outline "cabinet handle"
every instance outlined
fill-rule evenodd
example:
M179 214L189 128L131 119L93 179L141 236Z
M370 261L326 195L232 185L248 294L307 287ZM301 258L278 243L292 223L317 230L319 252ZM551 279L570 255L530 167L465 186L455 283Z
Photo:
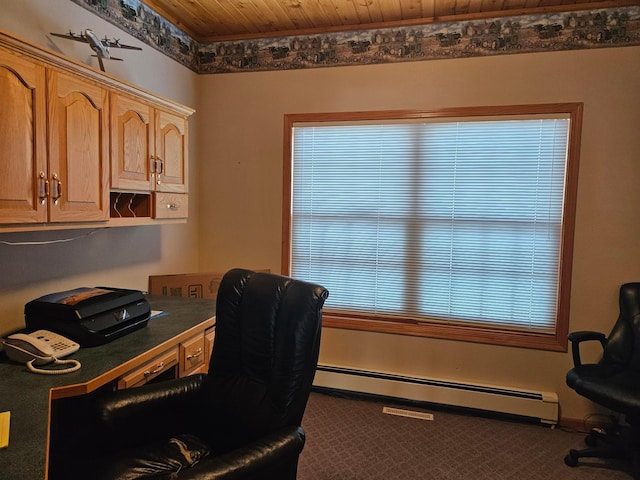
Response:
M167 209L174 211L175 211L179 210L180 206L179 204L171 203L169 204L167 204Z
M39 199L40 204L44 205L49 194L49 182L46 178L45 173L41 171L39 175L38 183Z
M151 155L150 160L151 158L150 166L150 170L153 175L156 171L156 163L155 156Z
M159 185L161 184L160 176L162 175L163 171L163 160L159 157L157 157L155 163L156 161L156 165L155 169L157 174L157 177L156 184Z
M197 358L202 355L203 351L202 352L202 348L199 348L196 353L190 354L186 356L187 361L188 360L191 360L195 358Z
M52 186L52 197L54 205L58 205L60 199L62 195L62 183L59 179L56 173L54 173L52 177L53 177Z
M148 370L144 372L144 376L146 377L158 373L164 369L164 362L160 362L156 368L154 370L150 371Z

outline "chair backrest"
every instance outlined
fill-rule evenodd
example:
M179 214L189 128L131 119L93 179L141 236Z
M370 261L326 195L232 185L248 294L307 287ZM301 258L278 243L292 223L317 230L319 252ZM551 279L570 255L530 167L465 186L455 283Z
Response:
M234 268L224 275L218 290L216 314L216 332L207 381L208 427L225 433L225 447L236 446L285 425L300 425L314 378L319 353L323 304L329 292L322 286L274 274Z
M619 316L609 335L606 347L601 362L638 371L640 371L640 283L627 283L620 286L619 303Z

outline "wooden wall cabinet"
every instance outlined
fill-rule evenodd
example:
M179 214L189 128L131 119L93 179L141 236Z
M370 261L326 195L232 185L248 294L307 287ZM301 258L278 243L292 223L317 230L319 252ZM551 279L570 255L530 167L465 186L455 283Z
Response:
M188 126L186 118L166 111L156 110L155 115L156 142L155 157L155 190L160 192L187 193L188 161L188 147L187 136Z
M111 137L111 158L112 166L111 189L149 192L156 191L163 192L186 193L188 172L187 121L186 117L155 109L146 102L124 95L115 93L111 95L112 124Z
M111 94L111 188L119 190L149 192L154 189L154 173L152 169L155 140L154 135L154 112L152 106L138 99L121 94Z
M49 180L46 151L46 85L44 64L26 59L0 48L0 137L0 155L2 159L2 174L0 174L0 224L45 222L47 218L47 209L45 193L45 182Z
M114 93L111 97L111 158L112 218L131 217L150 217L156 219L173 219L186 218L188 214L187 182L188 178L188 155L187 118L183 115L171 113L155 108L147 102L126 95Z
M109 143L108 90L98 85L68 73L48 69L47 73L48 95L48 112L49 166L50 179L49 222L69 222L106 221L109 217L109 185L108 181L109 167L108 142Z
M108 93L106 89L73 75L46 68L44 64L21 57L0 49L0 82L3 94L0 98L0 148L4 161L4 172L0 177L0 222L4 224L13 223L75 222L107 221L109 213L108 174L109 170L108 143Z
M3 172L0 176L0 232L147 224L185 221L188 215L188 118L194 110L155 95L59 54L0 31L0 151L3 158Z

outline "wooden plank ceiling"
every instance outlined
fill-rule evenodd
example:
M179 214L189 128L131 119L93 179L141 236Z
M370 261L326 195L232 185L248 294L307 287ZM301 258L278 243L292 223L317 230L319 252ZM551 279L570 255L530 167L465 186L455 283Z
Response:
M323 33L328 32L394 27L439 21L449 21L561 11L607 8L638 4L638 1L626 0L140 0L167 20L181 29L197 41L208 42Z

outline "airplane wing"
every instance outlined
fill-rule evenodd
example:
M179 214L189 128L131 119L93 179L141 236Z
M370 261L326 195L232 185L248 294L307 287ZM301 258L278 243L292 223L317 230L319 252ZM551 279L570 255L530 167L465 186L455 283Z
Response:
M124 44L119 41L119 39L110 39L105 37L105 38L101 40L101 43L106 47L114 48L118 48L134 50L142 50L142 48L134 46Z
M62 34L58 33L50 32L51 35L58 37L77 41L87 43L89 43L88 39L87 39L83 33L78 34L74 33L70 30L68 34Z

